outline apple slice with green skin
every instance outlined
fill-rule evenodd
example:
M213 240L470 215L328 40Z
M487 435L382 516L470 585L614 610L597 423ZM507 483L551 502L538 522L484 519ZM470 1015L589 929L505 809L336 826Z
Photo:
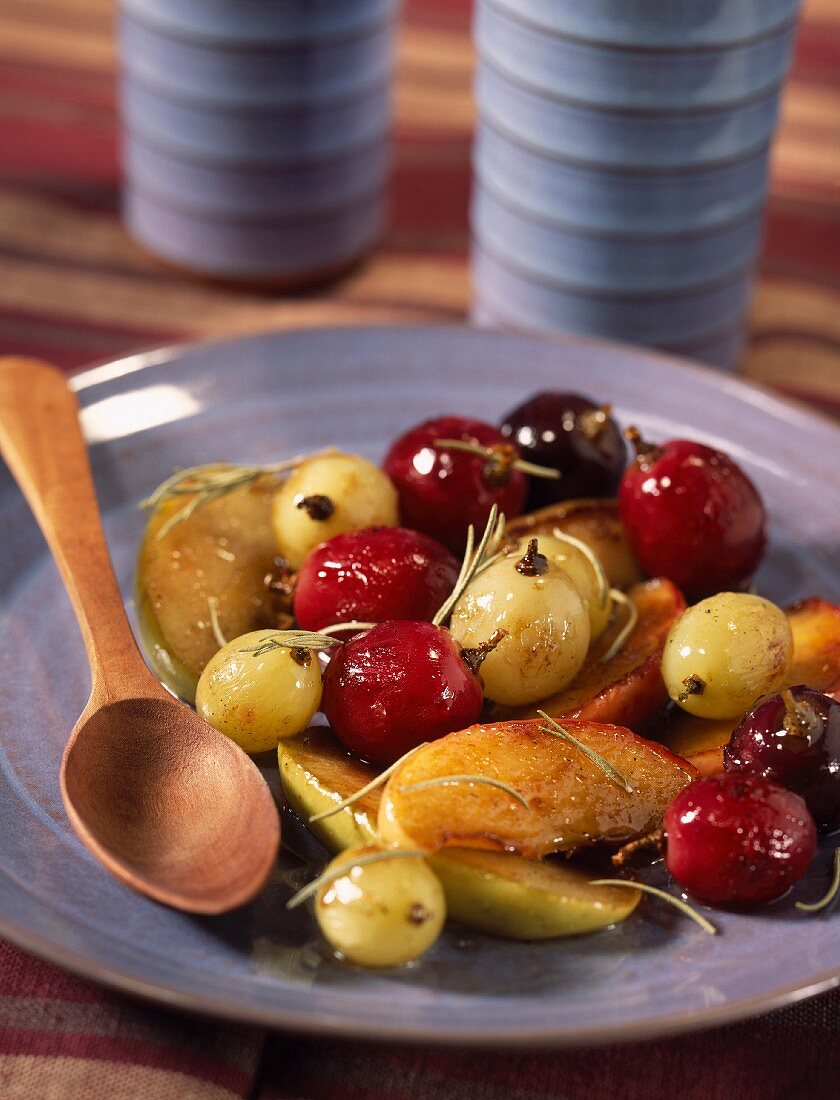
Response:
M470 928L506 938L524 940L554 938L599 930L624 920L635 909L641 893L624 888L590 886L590 874L569 866L530 861L509 853L451 848L431 856L429 862L444 887L449 917ZM278 751L282 789L289 805L305 823L310 817L332 807L370 782L378 772L349 755L327 728L312 728L302 735L281 742ZM329 817L307 825L332 853L374 841L381 790L377 789Z
M644 726L659 710L668 697L660 671L663 648L671 627L685 609L685 602L679 590L669 580L657 579L635 585L627 592L638 613L638 621L632 632L616 654L607 661L602 660L627 622L629 613L625 607L618 606L612 623L591 647L584 665L569 687L537 704L516 708L491 705L485 713L486 720L501 721L536 717L539 709L556 718L570 718L621 725L635 730Z
M200 672L219 648L211 625L210 600L215 598L221 631L226 638L233 638L253 630L278 625L289 601L267 583L279 573L269 515L276 479L266 477L206 503L158 538L164 524L193 498L189 494L168 499L156 507L149 517L138 557L135 586L136 603L141 636L150 663L161 681L186 702L193 702Z
M611 585L625 590L644 579L644 573L631 551L619 516L617 502L609 499L586 498L566 501L517 517L508 523L505 533L512 537L537 536L541 534L570 535L586 543L601 561Z
M840 699L840 607L822 599L811 598L796 603L786 610L793 638L793 659L785 687L804 684ZM722 750L738 720L714 720L698 718L673 705L662 722L655 727L655 737L673 752L691 759L704 774L722 769Z
M377 820L379 836L386 842L417 848L433 853L449 845L514 851L530 860L603 842L622 843L649 833L659 825L666 806L697 774L693 766L662 747L618 726L564 719L562 726L571 735L617 770L632 790L611 779L579 746L542 729L540 720L477 725L446 736L419 748L392 773L383 792ZM519 797L499 788L502 783Z
M476 930L512 939L537 940L593 932L620 922L632 913L639 901L642 892L623 888L591 885L590 879L596 876L562 864L528 860L513 853L472 849L450 848L429 857L429 863L444 888L449 918Z

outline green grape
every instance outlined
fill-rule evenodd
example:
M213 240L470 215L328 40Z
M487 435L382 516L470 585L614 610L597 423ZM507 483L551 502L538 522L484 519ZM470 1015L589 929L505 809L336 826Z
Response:
M662 661L662 674L670 697L688 712L703 718L738 718L762 695L775 692L783 685L791 664L793 642L790 626L784 613L772 603L756 595L737 593L719 593L689 608L673 626L667 638Z
M590 641L594 642L603 633L610 621L613 605L609 590L609 583L599 562L576 545L553 535L539 535L539 551L568 574L586 604L590 622ZM527 536L519 538L509 553L520 559L526 551L529 540Z
M445 897L440 883L424 859L417 857L396 857L368 863L354 863L355 859L365 859L378 851L375 846L364 846L342 852L328 865L327 872L343 871L317 891L315 908L316 916L321 932L332 947L350 961L366 967L389 967L409 962L425 954L437 940L443 928L446 914Z
M398 500L396 490L387 475L375 465L358 456L336 452L330 454L316 455L302 462L279 488L272 503L271 521L277 548L293 569L298 569L313 548L335 535L372 526L395 526L398 522Z
M486 697L500 704L518 706L540 701L568 685L583 665L590 642L590 621L585 602L568 573L540 554L541 539L533 556L531 550L537 540L531 539L526 556L507 555L484 570L468 587L454 608L450 624L450 631L463 648L470 649L480 647L498 630L506 633L494 650L486 655L481 668ZM533 570L524 563L533 558Z
M260 630L242 635L223 646L208 663L200 676L196 693L196 710L207 722L228 736L247 752L253 754L276 749L279 741L305 731L320 704L322 685L318 654L309 650L273 645L271 641L278 631Z

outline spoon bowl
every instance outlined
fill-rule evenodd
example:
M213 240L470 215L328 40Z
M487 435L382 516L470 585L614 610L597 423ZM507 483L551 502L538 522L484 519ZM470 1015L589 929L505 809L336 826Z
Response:
M88 850L121 881L155 900L192 913L217 914L247 903L264 886L275 864L280 839L279 818L269 788L253 761L234 743L165 691L147 668L132 635L105 542L75 400L59 370L37 360L0 359L0 449L33 510L60 569L82 631L92 673L91 697L69 738L61 764L60 787L69 821Z
M150 698L134 697L87 709L75 728L62 762L61 789L69 819L89 850L119 879L164 903L196 913L216 914L247 902L267 879L276 859L277 814L262 777L247 756L234 743L201 720L173 697Z

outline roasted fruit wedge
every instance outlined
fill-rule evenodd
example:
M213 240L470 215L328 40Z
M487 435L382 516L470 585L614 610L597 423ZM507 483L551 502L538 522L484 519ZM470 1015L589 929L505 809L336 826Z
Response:
M449 917L471 928L507 938L529 940L588 933L621 921L634 910L640 895L633 890L590 886L588 873L568 866L530 861L511 853L451 848L431 856L430 863L445 889ZM281 784L288 803L303 821L343 800L375 778L376 770L348 755L329 730L314 727L301 736L280 742L279 752ZM381 794L378 788L347 808L308 826L332 853L370 841L376 836L376 820Z
M536 717L539 709L555 717L568 717L597 722L617 724L635 729L647 723L665 702L667 695L660 672L662 652L670 628L686 607L680 591L668 580L653 580L633 586L628 593L640 617L633 632L614 657L605 662L603 658L627 622L628 611L619 605L613 622L591 648L585 664L569 687L533 706L517 708L492 707L487 714L488 719L497 721Z
M579 499L562 502L516 518L507 525L507 533L515 537L544 534L569 534L586 543L595 553L603 564L611 585L623 590L643 580L644 574L630 549L618 512L617 502L603 499Z
M793 637L793 660L786 686L805 684L840 699L840 607L817 597L793 604L786 612ZM674 706L655 732L656 738L674 752L691 759L703 773L722 768L722 747L727 743L737 720L711 720L694 717Z
M444 888L449 918L473 929L512 939L535 940L593 932L624 920L637 906L642 892L623 888L591 885L592 874L562 864L528 860L513 853L472 849L449 848L430 857L429 862Z
M312 727L300 735L279 742L278 755L281 788L288 804L320 841L333 853L349 848L369 843L376 838L376 824L382 789L375 789L348 807L318 822L309 823L309 818L331 808L369 783L378 773L378 769L363 763L348 753L328 728Z
M136 604L142 639L149 659L158 677L180 697L192 703L199 675L219 647L212 631L209 600L216 599L221 631L228 639L259 628L277 625L285 598L269 585L277 572L276 555L269 519L270 503L276 483L270 477L206 503L159 538L159 532L170 517L192 499L188 494L161 503L150 515L139 554L136 577Z
M393 772L384 789L378 815L378 834L388 842L435 852L449 845L513 851L534 860L556 851L569 851L600 842L624 842L656 829L670 800L697 775L694 768L681 758L619 726L567 720L562 723L565 730L616 768L630 785L630 792L613 780L577 746L559 736L543 731L539 720L476 725L421 747ZM487 781L503 783L528 805Z

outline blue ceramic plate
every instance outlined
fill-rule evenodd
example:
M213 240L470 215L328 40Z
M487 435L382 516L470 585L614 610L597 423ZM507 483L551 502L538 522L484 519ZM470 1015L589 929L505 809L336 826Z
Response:
M712 938L675 913L648 906L616 929L574 940L522 945L451 930L420 966L377 974L352 970L317 953L310 914L282 908L290 890L282 870L255 905L221 918L190 918L135 895L103 871L72 834L61 805L56 778L64 739L86 699L89 681L81 641L58 577L23 501L5 471L0 471L0 608L0 659L5 675L0 704L0 935L65 967L168 1005L288 1028L357 1037L490 1045L586 1044L636 1039L724 1023L816 993L840 982L840 913L810 918L794 911L792 896L756 915L715 914L722 935ZM814 592L840 599L836 562L840 506L840 431L825 421L730 379L667 359L602 343L535 339L457 329L311 330L154 352L100 367L76 379L109 541L127 600L143 521L136 502L175 467L224 458L252 462L279 458L329 442L377 458L394 435L423 416L452 410L495 420L528 392L545 387L575 388L613 402L622 422L635 422L652 438L688 433L727 448L758 482L770 508L773 537L758 586L781 602ZM818 897L828 882L827 846L796 896Z

